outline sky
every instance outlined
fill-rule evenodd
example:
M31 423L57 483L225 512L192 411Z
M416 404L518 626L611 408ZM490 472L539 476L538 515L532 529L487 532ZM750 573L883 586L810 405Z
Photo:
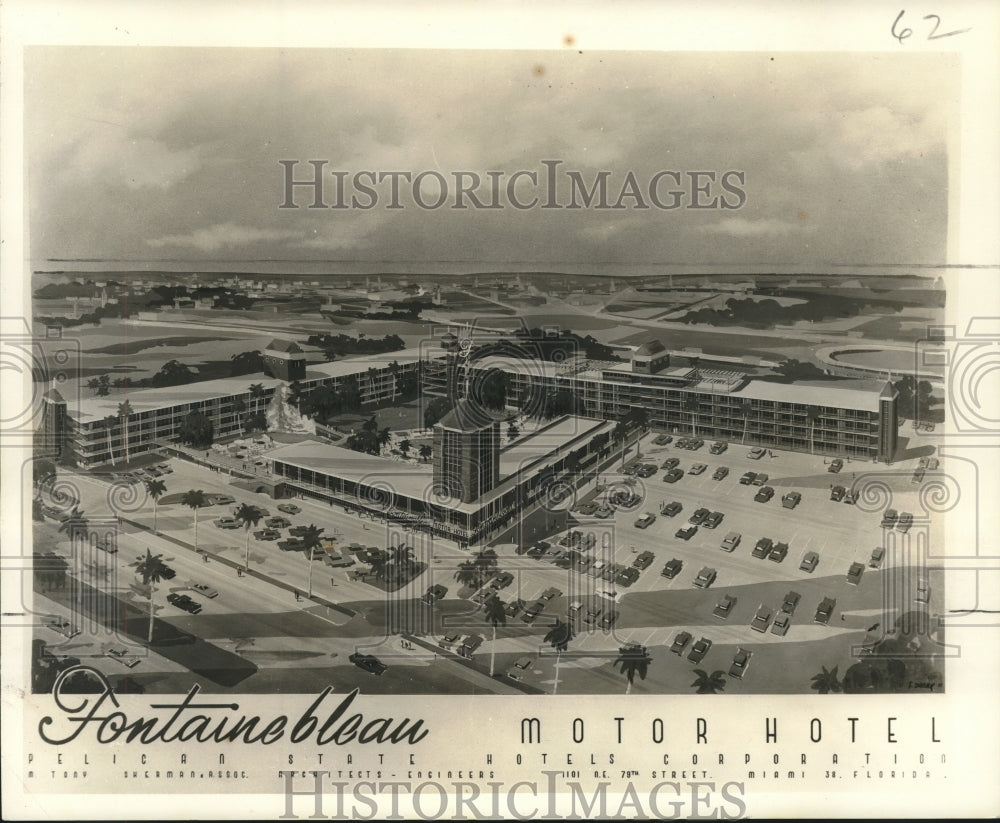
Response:
M257 261L336 261L350 263L468 263L470 270L518 263L550 270L565 264L833 265L944 262L947 230L949 101L957 98L958 65L946 55L480 51L33 47L26 51L25 137L32 264L35 269L59 268L57 260L188 261L194 268ZM351 184L357 171L440 173L450 187L442 208L418 208L404 180L397 209L389 209L389 181L378 184L375 208L310 209L311 192L295 189L296 209L286 209L282 160L298 160L296 180L312 177L308 160L323 160L325 205L336 201L334 171L346 172L346 197L371 202ZM557 202L570 203L568 170L590 187L604 170L612 206L632 172L640 195L620 199L624 208L515 208L506 200L506 183L516 171L534 171L541 178L534 193L545 201L545 160L560 160ZM501 173L500 209L454 208L456 171ZM661 171L680 172L681 180L660 177L659 200L670 204L669 189L681 189L681 208L661 210L649 200L649 182ZM694 197L688 172L715 172L707 194ZM431 173L419 189L425 201L435 201L439 189ZM533 193L522 175L514 196L529 203ZM742 173L728 180L744 197L720 187L725 172ZM489 204L491 195L484 184L478 200Z

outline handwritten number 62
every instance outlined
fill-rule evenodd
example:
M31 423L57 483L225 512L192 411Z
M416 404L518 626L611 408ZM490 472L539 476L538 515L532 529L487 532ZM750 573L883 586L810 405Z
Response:
M927 40L934 40L965 33L972 29L969 28L942 33L937 33L941 23L941 16L934 14L924 15L923 20L929 20L933 21L933 26L927 36ZM906 10L901 10L894 21L891 30L891 34L901 43L913 34L912 28L907 27L898 28Z

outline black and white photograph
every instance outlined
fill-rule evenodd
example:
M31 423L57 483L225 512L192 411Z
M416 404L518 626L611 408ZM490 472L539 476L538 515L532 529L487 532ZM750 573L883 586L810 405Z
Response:
M322 813L334 819L390 814L381 780L409 781L390 809L429 819L463 819L461 777L479 793L483 817L814 816L794 798L842 791L845 804L823 815L865 816L864 795L880 797L878 814L997 813L997 791L959 803L945 790L997 766L995 733L976 755L955 748L997 722L980 715L996 675L997 586L995 445L998 441L996 195L969 190L979 150L990 182L996 107L970 128L970 70L968 21L997 21L970 4L952 18L882 6L875 43L838 51L786 36L780 47L645 45L592 41L573 25L497 47L437 34L417 47L376 47L257 29L257 38L134 43L134 34L6 38L6 65L16 64L18 146L3 153L20 209L5 212L4 290L3 358L5 681L20 683L18 754L4 757L25 793L271 796L272 805L238 807L253 817ZM259 28L309 17L291 12L254 17ZM86 816L116 816L115 808L96 802ZM199 807L209 817L235 814L225 805Z

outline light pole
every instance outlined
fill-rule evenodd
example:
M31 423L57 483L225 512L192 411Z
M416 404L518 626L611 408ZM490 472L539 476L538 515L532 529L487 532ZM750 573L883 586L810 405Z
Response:
M308 595L311 599L312 593L312 571L315 547L311 545L309 555L308 580Z

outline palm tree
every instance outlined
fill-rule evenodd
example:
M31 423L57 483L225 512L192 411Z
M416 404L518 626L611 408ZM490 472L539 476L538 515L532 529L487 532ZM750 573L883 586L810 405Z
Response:
M697 676L696 681L690 685L697 688L697 694L714 694L725 689L726 683L724 673L720 670L713 671L711 675L701 669L694 669Z
M389 427L385 427L377 431L376 440L380 450L386 446L391 441L391 435Z
M156 533L157 529L158 498L166 491L165 483L157 478L153 478L145 480L145 487L148 494L154 501L154 533Z
M299 381L293 381L290 385L287 400L289 404L298 408L300 402L302 398L303 387Z
M405 439L400 442L398 447L403 456L407 458L409 450L412 448L412 443L409 439Z
M263 512L257 507L250 504L243 503L239 506L234 515L234 517L244 525L246 535L245 542L245 568L249 571L249 536L251 528L257 525L263 516Z
M309 563L308 586L308 594L311 598L312 592L312 566L314 558L314 550L321 545L321 535L324 529L311 524L304 528L300 536L304 549L308 553Z
M820 415L819 410L814 407L810 407L806 412L806 418L810 427L810 454L814 454L814 432L815 424L819 418Z
M421 459L425 462L432 457L433 453L433 449L429 444L424 444L419 447L419 455Z
M130 460L128 436L128 425L129 417L132 412L131 405L127 399L118 405L118 418L122 421L123 429L123 439L125 458L125 463L128 464Z
M113 465L114 461L114 456L112 447L111 432L112 427L117 423L118 418L114 415L107 415L102 421L106 434L110 460Z
M60 524L58 531L67 533L72 541L80 532L86 532L88 529L88 521L84 513L75 505L70 513L68 518L64 519Z
M479 588L481 577L481 569L471 560L460 563L454 575L454 579L461 584L473 588Z
M155 585L162 580L167 569L162 560L162 554L152 555L148 547L145 559L141 557L129 564L136 569L136 573L141 576L143 584L149 587L149 617L147 645L152 645L154 613L153 598L155 590Z
M838 693L842 691L842 684L838 678L837 672L838 668L836 665L832 670L827 670L825 666L821 666L821 672L812 677L811 689L816 690L819 694Z
M494 677L495 650L496 636L497 625L506 625L506 614L504 610L504 603L500 600L498 596L494 595L484 603L485 613L485 619L489 621L492 625L492 638L490 664L490 676Z
M691 412L692 431L692 435L696 435L696 415L698 408L698 399L696 395L692 394L688 394L685 398L684 403L684 409Z
M388 548L385 566L385 572L387 579L393 582L398 582L402 576L407 576L412 568L414 561L413 549L405 544L402 544Z
M241 439L244 435L243 424L243 416L247 409L246 403L240 398L236 398L232 404L232 409L236 417Z
M259 402L265 395L263 384L259 383L249 385L248 389L254 409L254 413L259 412Z
M742 414L744 421L744 425L741 443L745 443L747 431L751 413L754 408L750 400L744 400L740 407L740 413Z
M207 499L205 493L201 490L190 490L184 493L182 500L182 504L190 507L194 510L194 535L195 547L197 550L198 544L197 534L198 520L198 509L207 505Z
M557 653L557 658L553 691L553 695L557 694L561 654L566 651L569 643L574 638L574 629L567 623L563 623L557 618L555 623L544 637L544 642L549 643Z
M619 648L619 657L615 662L615 666L620 666L620 670L627 678L626 695L630 694L635 675L639 675L640 679L645 679L651 659L645 646L630 645Z
M478 552L474 558L473 562L475 567L480 570L480 585L497 570L497 553L492 549L486 549Z

